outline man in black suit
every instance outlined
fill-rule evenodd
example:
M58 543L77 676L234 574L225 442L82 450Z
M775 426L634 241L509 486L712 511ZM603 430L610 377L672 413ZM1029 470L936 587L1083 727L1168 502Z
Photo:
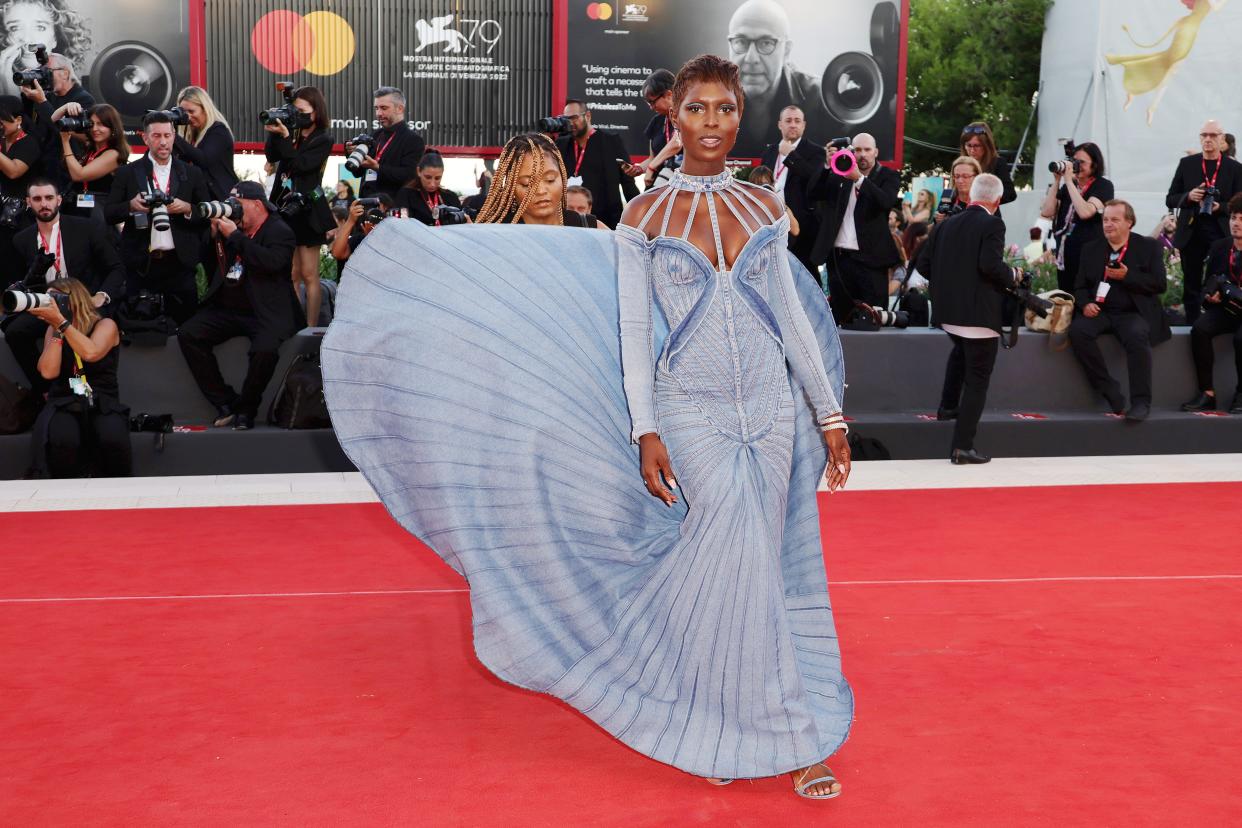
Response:
M360 197L375 197L383 193L395 199L397 192L417 175L417 165L427 147L425 141L406 120L406 98L402 90L389 86L381 86L373 94L373 105L375 120L380 126L373 134L368 156L362 163L363 177L359 192ZM346 151L352 150L351 144Z
M643 174L645 168L631 164L621 139L616 135L595 130L591 124L591 113L582 101L569 99L564 108L562 116L571 120L572 132L558 138L557 143L566 167L568 178L567 186L584 186L592 193L594 200L594 214L610 228L615 228L624 208L623 194L626 201L635 198L639 193L632 177Z
M163 295L167 314L179 323L192 316L197 306L195 271L201 255L205 224L193 215L192 205L210 199L205 178L199 169L172 156L175 134L169 115L155 110L143 118L143 138L149 149L147 155L117 170L103 215L109 224L124 223L121 238L121 255L127 270L125 296L134 296L142 289ZM169 219L169 229L161 231L145 197L158 190L173 198L166 208Z
M825 149L804 136L806 124L803 110L791 104L781 111L778 125L783 139L777 144L770 145L763 151L760 161L773 170L773 187L793 214L799 225L799 234L789 238L789 248L812 273L818 272L811 255L818 229L818 219L813 206L807 196L808 185L822 166Z
M27 190L27 204L37 222L21 230L14 237L20 271L28 274L27 289L41 290L43 286L59 278L72 277L83 283L93 295L94 303L103 315L110 315L113 305L112 298L123 295L125 274L124 268L103 224L79 217L60 215L61 197L55 184L49 179L41 177L30 181ZM46 325L31 314L21 313L6 318L3 325L5 338L16 360L39 395L50 385L37 371L39 344L43 339ZM55 256L54 263L43 272L34 274L31 269L40 253L50 253Z
M1221 335L1231 335L1233 342L1238 383L1229 408L1230 414L1242 414L1242 306L1227 294L1242 292L1242 194L1233 196L1228 206L1230 236L1213 244L1207 259L1208 292L1203 312L1193 325L1191 332L1191 346L1199 390L1195 398L1182 405L1184 411L1214 411L1218 405L1213 378L1215 357L1212 339Z
M956 419L950 458L954 464L986 463L991 459L975 450L974 439L986 402L986 396L999 346L1003 295L1021 274L1004 262L1005 225L997 213L1003 193L1003 184L995 175L983 174L976 177L970 191L971 206L939 224L923 246L917 261L917 270L929 280L935 321L950 337L954 345L948 361L938 419Z
M295 240L294 233L281 219L257 182L243 181L234 186L233 195L240 200L244 211L239 223L226 218L212 219L212 231L216 238L217 266L202 307L178 332L178 341L191 373L205 396L217 409L216 427L231 425L237 430L251 429L264 391L275 371L281 343L297 332L301 311L290 280ZM247 373L240 394L224 382L213 348L235 336L246 336L251 343Z
M1103 217L1104 238L1089 242L1082 250L1075 282L1075 299L1082 313L1073 320L1069 330L1070 344L1094 389L1105 397L1114 414L1125 412L1127 421L1140 422L1149 416L1152 396L1152 347L1170 338L1171 334L1159 298L1167 288L1162 246L1157 240L1133 233L1135 215L1131 204L1120 200L1106 202ZM1127 354L1131 403L1128 411L1119 385L1110 375L1097 342L1098 337L1105 332L1112 332L1122 344Z
M853 151L857 159L856 167L846 176L837 175L828 167L828 159L835 150L829 146L808 187L808 199L817 202L819 229L810 254L813 264L827 264L830 302L837 324L844 324L852 316L856 301L875 306L886 305L889 268L900 263L900 256L888 227L888 213L897 203L900 181L897 173L877 164L877 145L871 134L861 133L853 139Z
M1242 164L1224 154L1224 132L1218 120L1208 120L1200 131L1201 153L1181 158L1166 197L1166 207L1177 212L1177 226L1173 242L1181 254L1184 279L1184 301L1187 323L1193 325L1201 312L1204 260L1214 242L1227 236L1227 205L1234 195L1242 191ZM1200 214L1207 187L1214 187L1219 191L1210 215Z

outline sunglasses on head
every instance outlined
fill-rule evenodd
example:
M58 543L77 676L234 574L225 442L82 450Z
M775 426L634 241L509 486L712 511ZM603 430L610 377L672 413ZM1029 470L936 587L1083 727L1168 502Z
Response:
M984 135L988 132L987 127L980 125L971 125L963 128L962 133L964 135Z

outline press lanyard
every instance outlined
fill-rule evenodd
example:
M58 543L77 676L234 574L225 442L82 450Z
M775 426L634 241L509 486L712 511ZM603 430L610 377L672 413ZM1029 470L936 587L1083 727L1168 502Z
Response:
M774 175L774 180L779 181L786 170L786 165L779 155L776 162L776 171Z
M54 269L58 278L63 275L64 271L63 252L63 240L60 233L59 219L53 226L52 230L49 234L48 240L45 242L41 234L38 234L38 241L41 249L45 252L50 252L54 247L56 251L56 258L54 264Z
M1206 158L1201 158L1201 163L1203 175L1203 187L1214 188L1222 165L1219 159L1217 161L1217 166L1210 180L1208 178L1206 162Z
M382 147L375 152L374 157L377 163L382 159L382 156L392 141L395 137L395 129L394 131Z
M152 173L150 177L151 183L158 189L166 194L170 194L168 187L171 179L171 161L167 168L167 173L162 186L156 177L156 164L152 161Z
M427 208L429 213L433 218L434 222L434 226L441 226L441 223L436 214L436 210L442 203L440 193L437 191L432 197L428 197L424 192L422 198Z
M1118 253L1117 264L1123 264L1128 250L1128 241L1127 244L1122 247Z
M103 147L95 150L87 155L81 166L85 167L91 163L95 158L109 147ZM84 193L88 192L88 182L84 180L82 183L82 192Z
M574 150L575 160L574 177L580 177L580 170L585 156L586 150L590 140L594 133L594 128L588 134L587 139L580 151L575 140L572 144Z

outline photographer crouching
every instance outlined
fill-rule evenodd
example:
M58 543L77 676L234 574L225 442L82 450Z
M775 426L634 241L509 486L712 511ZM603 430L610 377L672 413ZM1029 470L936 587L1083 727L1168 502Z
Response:
M423 155L426 145L424 139L406 123L406 98L402 90L389 86L380 86L373 94L373 111L379 128L370 135L360 135L346 145L349 153L345 166L352 174L361 175L363 179L359 192L361 197L374 197L382 193L394 200L398 191L417 174L416 165Z
M1230 414L1242 414L1242 194L1237 194L1228 203L1230 236L1214 243L1210 249L1205 268L1207 275L1204 310L1191 328L1191 345L1199 390L1196 397L1182 406L1182 410L1191 412L1215 410L1218 406L1213 377L1214 361L1213 338L1222 335L1232 335L1238 381L1229 410Z
M53 183L44 177L30 181L27 192L27 204L37 223L18 232L13 239L19 264L27 275L20 289L35 292L43 290L45 286L70 277L85 287L91 297L93 306L101 316L111 316L113 296L119 298L124 290L124 268L104 225L81 217L60 215L62 199ZM39 396L47 390L48 383L38 371L39 344L44 338L45 326L39 314L14 314L5 318L2 325L7 342L15 359L30 381L34 392Z
M917 269L929 280L934 318L954 343L947 366L937 419L955 419L950 459L954 465L987 463L991 459L975 450L974 441L1000 343L1003 298L1022 276L1004 262L1005 223L996 215L1004 190L1002 180L986 172L973 178L968 208L944 220L929 237L918 255Z
M232 425L235 430L252 429L263 393L277 367L279 346L300 328L300 307L290 281L296 239L293 232L277 214L275 205L266 199L261 183L243 180L234 187L229 201L200 204L196 209L200 214L210 216L218 265L201 308L178 331L178 343L202 394L217 408L216 427ZM240 394L224 383L213 348L238 335L250 339L248 368Z
M165 313L180 324L193 315L198 303L194 273L202 252L202 221L193 215L191 204L208 201L208 188L201 170L173 157L175 135L171 116L166 111L151 111L143 118L143 138L149 149L147 155L122 167L116 172L104 211L105 220L111 224L124 223L121 235L121 255L127 269L126 299L136 298L142 290L162 296Z
M117 377L120 337L115 321L99 316L88 288L75 278L61 278L46 286L46 294L6 292L4 304L8 310L18 295L26 313L47 326L38 367L39 374L50 383L47 402L33 428L34 473L37 477L130 476L132 468L129 409L121 404Z
M358 198L351 203L346 216L339 226L333 239L330 251L341 267L378 223L388 217L393 202L385 193L377 196Z

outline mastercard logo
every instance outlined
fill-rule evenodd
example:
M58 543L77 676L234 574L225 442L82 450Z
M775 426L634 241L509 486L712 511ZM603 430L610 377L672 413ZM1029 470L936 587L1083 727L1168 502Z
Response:
M586 8L586 12L588 17L593 20L607 20L611 18L613 14L613 10L611 5L607 3L589 3Z
M251 34L251 46L254 56L263 67L274 74L286 74L303 70L319 76L337 74L350 63L355 53L355 34L348 22L334 12L318 11L303 15L287 10L277 10L263 15L256 23Z

